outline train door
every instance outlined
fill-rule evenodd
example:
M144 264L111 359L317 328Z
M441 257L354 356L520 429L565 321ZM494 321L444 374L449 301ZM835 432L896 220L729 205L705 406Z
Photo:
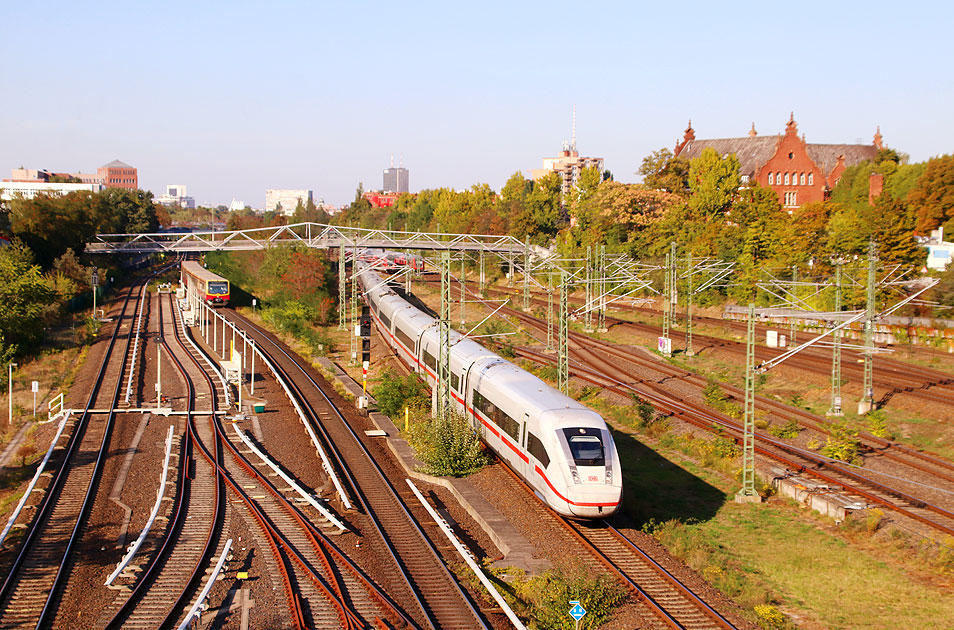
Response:
M525 412L522 417L521 424L520 445L523 453L527 453L527 437L529 426L530 417L529 412ZM532 471L532 465L527 461L525 461L521 458L522 473L525 479L529 479Z

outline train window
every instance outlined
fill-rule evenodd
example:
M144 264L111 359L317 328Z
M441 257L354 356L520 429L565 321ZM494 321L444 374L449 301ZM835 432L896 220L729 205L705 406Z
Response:
M214 295L225 295L229 293L228 282L209 282L207 290L208 293Z
M379 315L381 321L384 327L389 331L391 326L391 323L389 318L382 312Z
M599 429L591 428L568 428L563 430L565 436L576 465L583 466L601 466L605 465L604 451Z
M473 397L473 405L488 417L491 421L502 429L512 438L519 443L520 429L520 424L508 415L477 391L475 391Z
M424 363L436 372L437 370L437 362L435 357L426 350L423 353L424 359Z
M460 376L455 373L451 373L450 377L451 381L451 387L456 391L460 392Z
M399 328L397 328L395 333L398 339L405 347L409 352L414 353L415 345L414 341L410 337L409 335Z
M539 461L544 469L548 467L550 460L545 448L541 441L533 433L528 432L527 448L531 455Z

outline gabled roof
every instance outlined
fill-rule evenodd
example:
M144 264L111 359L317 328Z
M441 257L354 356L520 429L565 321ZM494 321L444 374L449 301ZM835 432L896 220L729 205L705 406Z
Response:
M760 167L773 156L777 144L780 140L781 136L757 136L750 137L715 139L689 139L677 156L688 160L698 157L706 147L712 147L721 156L735 153L740 163L740 174L754 176L755 170Z
M839 156L844 156L845 166L851 166L866 160L873 161L877 158L878 148L874 145L842 144L806 144L806 150L809 156L816 165L821 168L826 177L831 173L836 164Z
M117 159L103 166L103 168L134 168L132 166Z

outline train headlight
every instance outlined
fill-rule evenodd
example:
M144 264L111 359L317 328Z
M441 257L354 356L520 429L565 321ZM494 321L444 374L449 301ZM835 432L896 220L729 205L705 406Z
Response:
M575 484L580 484L581 482L580 478L576 470L574 469L575 470L571 470L572 477Z
M613 484L613 473L611 468L607 468L605 472L605 483L609 485Z

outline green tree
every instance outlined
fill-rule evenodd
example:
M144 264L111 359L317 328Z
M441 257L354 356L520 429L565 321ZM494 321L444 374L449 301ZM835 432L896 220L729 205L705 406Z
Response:
M860 209L853 205L833 204L826 232L826 243L827 249L830 253L843 257L855 255L864 255L873 233L873 217L870 209Z
M651 189L659 189L674 193L684 194L689 188L689 165L687 161L681 158L676 158L668 148L663 148L645 157L637 173L642 176L644 185Z
M0 363L6 363L20 351L29 351L34 349L42 336L44 324L43 314L48 311L48 305L54 302L56 295L52 283L43 275L40 267L34 263L32 251L22 242L15 239L10 246L0 249Z
M689 207L697 216L709 218L723 215L731 206L740 184L740 164L735 154L730 154L723 158L711 147L706 147L699 156L690 161L689 172L689 186L691 193L689 199Z

